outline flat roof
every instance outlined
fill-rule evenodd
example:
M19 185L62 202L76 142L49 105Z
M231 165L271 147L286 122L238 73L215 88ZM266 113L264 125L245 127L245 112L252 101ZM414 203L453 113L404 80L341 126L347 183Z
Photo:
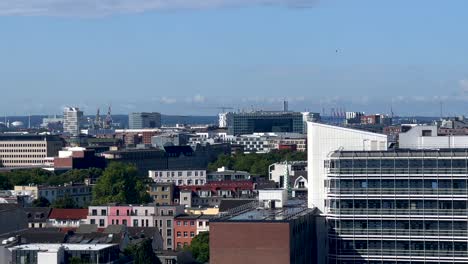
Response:
M42 244L39 243L35 244L28 244L16 246L11 248L11 250L29 250L49 252L57 252L62 246L65 250L82 251L97 251L112 247L118 245L116 244Z
M393 149L395 150L381 151L336 151L331 154L331 157L336 158L344 158L375 157L373 158L380 157L436 157L464 157L468 156L468 149Z
M212 222L288 222L296 219L307 214L311 214L315 212L315 208L308 208L304 200L289 200L283 208L269 209L261 207L253 208L244 211L236 214L231 214L229 213L223 214L218 218L212 220Z
M54 140L59 141L60 137L56 135L44 135L26 134L0 134L0 141L33 141Z

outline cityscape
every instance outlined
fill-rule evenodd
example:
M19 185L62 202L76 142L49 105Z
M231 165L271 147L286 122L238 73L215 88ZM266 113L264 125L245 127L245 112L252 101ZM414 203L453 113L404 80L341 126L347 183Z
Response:
M0 215L0 264L403 264L468 263L468 64L464 56L468 53L466 2L456 0L446 3L431 0L399 1L238 0L194 1L132 0L33 0L1 0L0 5Z

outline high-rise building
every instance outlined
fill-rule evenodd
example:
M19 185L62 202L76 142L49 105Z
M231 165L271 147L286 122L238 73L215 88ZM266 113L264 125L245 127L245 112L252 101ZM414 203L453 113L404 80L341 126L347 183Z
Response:
M161 126L161 114L156 112L140 112L136 113L130 113L129 116L129 128L132 129L155 128L160 128Z
M70 135L74 136L78 136L80 133L81 124L83 116L83 112L78 109L80 108L72 107L66 107L64 110L63 125L64 133Z
M335 151L329 159L326 212L328 225L329 263L409 263L468 263L467 195L468 151L464 149L447 149L445 150L405 150L383 151Z
M237 135L258 133L267 132L284 132L303 133L303 114L299 112L266 111L252 111L254 112L238 113L227 113L227 121L228 133L231 135Z
M318 263L390 264L405 263L468 263L468 187L468 137L451 138L437 136L435 127L419 126L405 127L400 135L403 140L400 144L400 149L387 150L384 146L385 139L383 135L317 124L309 123L309 191L309 207L317 206L326 218L318 238L321 242L319 251L329 253Z

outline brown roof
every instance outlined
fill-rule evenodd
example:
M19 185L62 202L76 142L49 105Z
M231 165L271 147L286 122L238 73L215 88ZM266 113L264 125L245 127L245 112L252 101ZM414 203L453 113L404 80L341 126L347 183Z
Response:
M61 209L53 208L51 212L49 218L50 219L73 220L86 219L88 214L88 209Z

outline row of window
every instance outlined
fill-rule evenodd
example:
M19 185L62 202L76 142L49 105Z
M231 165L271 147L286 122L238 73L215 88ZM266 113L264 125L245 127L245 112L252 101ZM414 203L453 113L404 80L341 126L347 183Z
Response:
M46 147L46 143L35 144L17 143L0 143L0 147Z
M339 229L355 229L374 230L378 229L389 230L393 229L408 230L425 230L429 231L448 230L454 230L455 232L463 230L468 230L467 221L450 221L422 220L353 220L339 220L341 221L329 220L329 227L334 229L338 229L337 232L340 233Z
M166 171L166 173L165 173L167 177L175 177L176 172L174 171ZM204 176L204 171L194 171L194 176ZM163 172L161 171L159 172L155 172L155 175L161 177L163 177ZM192 176L192 171L186 171L185 176ZM182 171L178 171L177 174L178 177L182 177L183 176L183 172Z
M0 153L39 153L45 153L46 151L46 149L0 149Z
M354 180L350 179L343 179L339 180L331 179L329 182L329 188L355 188L359 189L366 188L411 188L409 189L426 188L437 189L437 188L460 189L467 189L467 180L455 179L451 180L451 179L394 179L358 179Z
M4 164L41 164L45 161L43 160L3 160L0 156L0 161Z
M330 163L330 168L468 168L468 159L414 159L402 158L400 159L346 159L332 160Z
M123 212L127 214L123 214L121 215L131 216L134 216L139 215L138 210L139 209L131 210L127 209L127 210ZM161 216L172 216L174 215L174 211L172 210L168 210L166 211L161 209L160 212ZM97 216L98 214L98 209L92 209L91 211L91 215L93 216ZM102 216L106 216L107 214L107 210L102 208L99 215ZM117 209L115 212L115 216L120 216L121 214L120 213L121 213L120 209ZM149 215L149 211L148 210L144 210L144 216L148 216ZM113 215L108 214L111 216Z
M46 156L45 154L35 155L27 154L29 155L21 155L5 154L0 154L0 158L45 158Z
M169 183L174 183L178 186L183 185L191 185L193 184L198 185L202 185L206 182L203 180L197 180L199 179L193 180L185 180L185 182L184 184L184 180L175 180L167 179L166 182ZM154 181L158 182L162 182L162 180L157 179Z
M390 241L370 240L372 241L360 240L351 241L345 240L343 241L331 239L329 243L330 248L331 252L336 251L340 254L355 254L354 250L363 250L367 249L384 250L394 251L394 254L401 254L400 250L401 251L406 251L410 250L417 251L439 251L440 253L450 251L463 251L467 253L468 247L468 242L428 241Z
M186 231L183 232L183 237L186 238L188 237L188 232ZM192 239L195 235L195 232L191 231L193 232L190 232L190 236ZM178 238L182 237L181 234L181 232L179 231L177 232L177 236Z
M445 201L441 200L370 200L359 199L355 200L330 200L330 208L353 209L412 209L410 210L422 209L445 210L450 209L459 210L463 210L467 209L467 203L468 201L464 200L460 201L454 200Z
M133 223L132 227L150 227L150 223L148 219L140 219L140 223L137 219L133 219ZM121 224L126 226L129 224L128 223L127 219L122 219L122 222L120 222L120 219L112 219L111 222L112 225L119 225ZM99 227L105 227L105 219L99 219ZM166 220L166 228L167 228L172 228L172 220ZM167 229L167 234L168 236L172 236L172 229ZM96 219L90 219L90 224L96 224ZM154 222L154 226L158 228L158 222L156 219ZM159 227L162 227L163 222L161 221L163 220L159 220ZM138 224L141 223L141 225Z

